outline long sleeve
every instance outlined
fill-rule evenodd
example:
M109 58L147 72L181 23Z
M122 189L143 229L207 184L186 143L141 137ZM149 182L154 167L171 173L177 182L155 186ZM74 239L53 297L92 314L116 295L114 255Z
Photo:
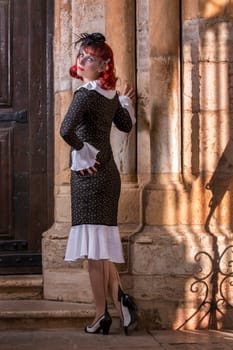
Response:
M77 150L79 150L83 147L83 143L78 137L76 133L77 126L81 122L83 117L84 117L85 113L88 103L86 94L83 94L81 90L79 90L74 94L73 99L71 103L63 121L61 125L60 132L61 137L72 147Z
M63 121L60 129L60 133L63 138L73 149L71 153L71 159L72 163L71 166L71 170L77 171L89 168L89 167L94 166L96 160L96 156L99 151L92 145L87 142L82 142L77 135L77 128L83 124L85 116L87 112L90 101L90 97L87 97L87 90L80 90L75 93L72 101Z
M120 96L119 101L118 108L113 120L113 122L115 125L119 130L127 133L130 132L135 121L134 113L133 108L131 102L131 101L128 97L128 100L124 99L124 100L120 98L123 97L127 97L125 96Z
M136 122L135 113L131 98L125 95L120 95L119 98L120 104L121 104L123 108L127 109L127 112L128 110L133 126Z

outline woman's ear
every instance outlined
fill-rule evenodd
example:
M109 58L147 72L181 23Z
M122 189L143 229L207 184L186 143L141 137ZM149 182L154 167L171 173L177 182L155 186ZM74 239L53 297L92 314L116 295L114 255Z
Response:
M105 63L103 62L101 62L97 70L100 74L101 73L104 71L104 67Z
M105 64L106 66L110 61L112 59L108 58L106 61L102 61L98 70L99 74L100 73L104 71Z

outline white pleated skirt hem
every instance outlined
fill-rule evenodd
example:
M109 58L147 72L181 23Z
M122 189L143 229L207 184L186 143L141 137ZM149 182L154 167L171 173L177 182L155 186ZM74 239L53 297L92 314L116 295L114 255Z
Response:
M106 259L116 263L123 263L124 261L122 246L118 226L97 225L85 224L83 225L72 226L70 231L66 248L65 261L76 261L80 259L91 259L95 260Z

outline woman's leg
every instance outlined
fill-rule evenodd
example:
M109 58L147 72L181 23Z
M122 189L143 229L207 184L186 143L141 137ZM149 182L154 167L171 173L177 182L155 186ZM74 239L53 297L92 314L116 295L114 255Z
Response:
M119 285L122 290L122 288L119 274L113 262L109 261L106 260L105 262L104 260L105 268L104 270L107 272L108 270L108 275L106 279L108 283L108 287L110 294L112 298L117 311L122 321L123 319L120 302L119 303L118 297Z
M107 281L106 276L107 270L105 273L105 265L104 260L88 260L88 268L91 285L93 293L96 306L96 316L93 322L93 324L105 313L107 294L107 289L108 279Z
M137 310L136 305L133 300L129 295L124 293L122 287L120 279L119 274L115 266L112 262L108 262L109 276L109 287L114 303L124 327L125 334L128 335L128 329L130 328L134 328L136 325L137 321L136 308Z

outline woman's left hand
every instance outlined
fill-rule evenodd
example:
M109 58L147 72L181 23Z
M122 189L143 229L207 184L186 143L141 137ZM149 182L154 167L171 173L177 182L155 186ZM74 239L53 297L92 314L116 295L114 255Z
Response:
M126 96L127 96L132 99L135 97L135 92L133 88L126 82L125 84L122 92L121 95Z

